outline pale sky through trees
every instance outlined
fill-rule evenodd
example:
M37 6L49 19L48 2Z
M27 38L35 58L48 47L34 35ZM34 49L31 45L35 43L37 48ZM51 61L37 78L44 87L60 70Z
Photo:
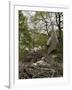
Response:
M22 11L23 15L27 17L28 18L28 22L29 28L31 28L32 30L33 26L31 20L31 16L34 16L36 12L34 11Z
M32 22L32 17L35 16L35 15L37 11L22 11L23 15L27 17L27 19L29 30L34 29L35 31L35 28L39 30L39 33L43 33L47 34L47 32L45 30L45 23L43 21L39 21L38 23L34 25L34 22ZM52 27L51 22L52 22L54 29L54 30L58 30L58 26L56 24L56 20L55 13L57 12L48 12L50 16L50 18L46 19L48 23L49 27L48 26L48 31L51 31L52 29ZM40 11L39 10L39 12L40 12Z

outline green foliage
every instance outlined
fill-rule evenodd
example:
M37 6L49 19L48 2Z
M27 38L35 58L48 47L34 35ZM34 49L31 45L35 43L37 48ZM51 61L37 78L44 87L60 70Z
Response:
M29 33L27 21L27 17L23 15L23 14L20 10L19 12L19 55L21 59L23 58L25 51L26 46L27 47L30 48L32 46L30 44L32 40L30 34Z
M32 22L35 23L35 24L38 28L39 31L45 31L47 34L48 37L48 32L49 30L48 29L50 25L49 26L49 21L51 25L51 18L49 14L51 13L39 11L36 11L35 15L32 17Z
M27 17L25 15L24 17L21 11L19 11L19 41L21 42L19 42L22 46L23 44L25 48L25 46L30 47L29 43L31 42L31 37L28 30Z
M35 24L34 26L34 30L29 30L27 19L27 17L23 15L22 11L19 11L19 57L21 61L23 59L26 52L26 48L28 48L30 50L32 48L41 46L41 47L45 45L46 45L47 39L47 35L42 33L39 33L35 27ZM40 14L44 14L42 13L40 13ZM38 13L38 14L39 14L39 13Z
M46 21L44 20L48 18L48 12L44 12L40 11L42 12L36 11L36 13L34 17L33 18L34 21L41 21L39 20Z
M26 15L23 14L21 10L19 10L19 60L23 60L24 58L24 57L28 51L27 52L26 48L29 50L34 49L34 47L35 47L39 48L37 47L41 46L44 53L46 54L48 51L47 47L46 46L48 39L51 35L52 34L52 30L48 31L48 26L46 27L47 22L46 21L50 19L50 23L51 22L51 18L49 17L49 13L47 12L35 12L35 15L30 17L29 19ZM56 61L60 62L58 61L62 60L63 56L62 57L63 53L63 31L61 31L61 41L58 45L57 47L57 51L54 51L51 53L55 54L56 53L57 54L58 52L58 58L57 56ZM32 28L29 28L29 25L28 20L31 19ZM57 30L56 33L59 38L59 30ZM43 24L45 26L41 26L39 25L40 23L39 24L40 20L42 25ZM45 29L45 33L43 33L42 34L42 30L44 32ZM45 28L44 30L42 29Z
M46 34L36 32L32 31L31 31L32 43L34 44L33 47L36 47L41 46L41 47L45 45L46 45L47 39L48 39Z

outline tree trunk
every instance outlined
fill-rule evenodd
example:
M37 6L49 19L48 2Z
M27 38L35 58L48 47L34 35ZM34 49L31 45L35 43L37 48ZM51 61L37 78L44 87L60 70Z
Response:
M48 27L47 22L44 23L46 23L46 27L47 35L48 37L48 30L47 25Z

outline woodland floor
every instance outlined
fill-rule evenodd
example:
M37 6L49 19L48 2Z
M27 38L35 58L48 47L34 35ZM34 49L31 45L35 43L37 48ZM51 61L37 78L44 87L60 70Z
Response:
M59 77L63 77L63 63L61 62L57 62L56 59L57 56L53 54L49 55L44 53L41 51L37 51L35 52L28 52L25 57L24 59L25 60L21 62L20 60L19 63L19 79L25 79L40 78L50 78Z

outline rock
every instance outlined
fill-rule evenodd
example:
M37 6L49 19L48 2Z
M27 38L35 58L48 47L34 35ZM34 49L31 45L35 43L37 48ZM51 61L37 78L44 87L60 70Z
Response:
M22 73L24 70L24 63L23 65L20 61L19 64L19 73Z
M57 58L57 55L52 55L52 58Z
M41 60L45 60L45 57L42 57Z
M58 40L57 36L56 31L52 31L51 37L49 38L47 42L48 50L48 54L52 52L53 50L57 49L58 41Z
M45 62L42 60L40 60L35 63L43 65Z
M32 63L30 67L37 67L37 63Z
M42 60L40 60L35 63L31 64L31 67L40 67L44 68L45 67L46 68L50 66L51 65Z
M38 64L36 65L41 65L44 66L48 64L44 61L42 60L41 60L36 62Z
M29 51L29 48L25 48L26 51Z
M25 54L24 61L25 62L36 62L38 60L36 59L40 59L42 56L41 52L37 51L38 52L31 52L30 50L29 54L28 52L26 56Z
M32 65L28 65L28 67L25 67L25 64L22 68L22 69L19 70L23 70L19 72L19 77L20 79L24 79L37 78L46 78L50 77L48 78L53 77L62 77L63 75L63 69L61 65L60 67L60 65L56 63L52 65L52 64L49 63L49 64L44 61L40 60L35 63L30 64Z
M35 47L31 49L31 52L35 52L42 49L41 46L37 46L39 47Z

